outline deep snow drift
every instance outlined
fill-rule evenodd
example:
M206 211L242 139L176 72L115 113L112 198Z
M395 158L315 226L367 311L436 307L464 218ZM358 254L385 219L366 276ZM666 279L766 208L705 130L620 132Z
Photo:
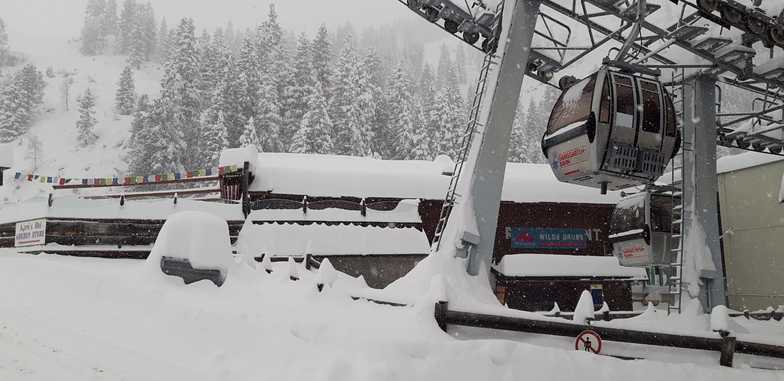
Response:
M37 256L18 255L9 250L0 251L0 325L0 379L7 380L329 380L519 380L523 378L546 380L662 380L776 380L782 377L769 372L641 361L625 361L569 350L554 349L501 340L460 341L439 331L432 318L432 308L397 308L350 300L346 294L357 285L344 277L320 295L315 288L315 274L302 271L302 281L290 282L284 263L273 265L280 269L270 275L260 269L235 271L220 289L206 281L186 286L178 278L149 276L142 261L83 259L45 255Z

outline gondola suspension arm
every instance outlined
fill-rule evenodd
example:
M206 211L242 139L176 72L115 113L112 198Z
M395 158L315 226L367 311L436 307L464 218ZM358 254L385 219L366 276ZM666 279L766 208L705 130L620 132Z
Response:
M646 0L639 0L638 3L637 18L634 27L616 56L616 61L621 62L625 62L628 52L635 43L641 32L644 21L645 13L647 7Z

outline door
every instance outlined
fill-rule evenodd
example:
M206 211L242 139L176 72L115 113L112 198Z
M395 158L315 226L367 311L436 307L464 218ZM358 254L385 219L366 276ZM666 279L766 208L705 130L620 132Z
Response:
M654 81L638 78L637 81L641 98L640 121L641 119L637 141L637 145L640 150L656 151L660 153L662 142L662 134L665 129L663 100L662 98L663 92L659 83Z
M637 95L634 86L634 78L630 76L616 73L612 73L615 103L614 112L614 122L612 132L611 141L628 145L634 145L635 141L638 121L636 115Z

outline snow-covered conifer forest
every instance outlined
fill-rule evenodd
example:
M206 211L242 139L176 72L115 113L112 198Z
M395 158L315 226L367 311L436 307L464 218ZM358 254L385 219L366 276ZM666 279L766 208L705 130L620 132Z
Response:
M81 29L66 46L59 47L58 57L45 57L8 37L0 21L0 142L16 142L15 157L19 167L78 175L86 172L148 174L214 165L221 149L254 143L266 152L322 153L400 159L432 159L441 154L454 157L465 125L481 54L418 25L419 34L431 34L425 41L410 33L401 33L395 25L354 27L351 23L331 27L325 23L303 32L283 27L273 3L259 15L258 25L236 26L230 21L214 29L201 28L197 18L168 19L156 14L153 4L132 0L89 0L85 6ZM521 99L521 107L535 111L516 121L510 160L522 162L544 162L538 144L556 91L538 85L536 97ZM99 160L107 152L113 159ZM30 155L36 149L44 154Z

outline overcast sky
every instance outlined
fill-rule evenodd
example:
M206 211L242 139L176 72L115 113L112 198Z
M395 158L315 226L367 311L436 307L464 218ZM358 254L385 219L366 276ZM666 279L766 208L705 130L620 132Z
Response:
M350 21L357 26L388 24L403 18L409 19L413 16L396 0L279 0L274 2L279 11L281 23L286 27L312 34L321 22L333 27ZM86 0L0 0L0 17L7 23L12 43L29 39L39 40L52 38L67 39L77 37L81 26ZM178 19L185 16L194 18L200 28L213 28L231 20L239 27L255 26L266 14L271 0L150 0L158 16L165 16L170 26L175 24ZM119 8L123 0L117 0Z

